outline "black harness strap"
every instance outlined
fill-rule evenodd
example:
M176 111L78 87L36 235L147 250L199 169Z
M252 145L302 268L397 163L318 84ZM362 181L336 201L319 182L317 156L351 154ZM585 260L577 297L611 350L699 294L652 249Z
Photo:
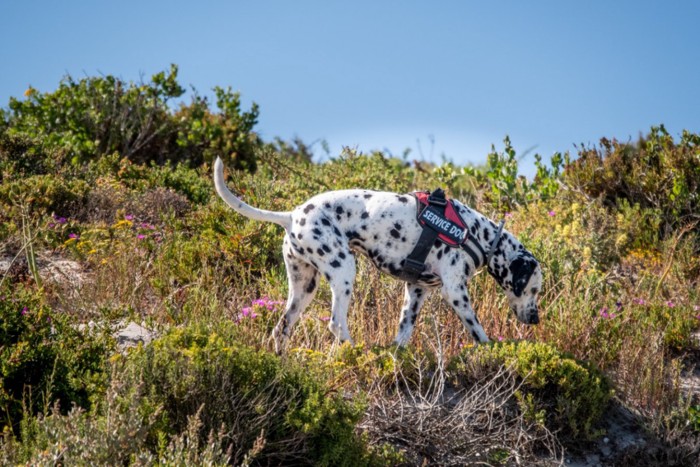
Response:
M405 260L403 265L402 278L410 282L416 282L426 268L425 261L439 235L438 231L431 228L424 227L417 243L412 251ZM428 198L428 206L432 206L440 215L444 217L447 201L444 193L442 189L438 188L432 192ZM422 210L422 205L419 201L418 208Z
M467 252L472 259L475 267L477 269L482 265L481 260L475 251L466 242L460 245L463 250ZM485 253L481 247L478 242L470 242L477 246L477 248L480 252L483 258L487 257Z

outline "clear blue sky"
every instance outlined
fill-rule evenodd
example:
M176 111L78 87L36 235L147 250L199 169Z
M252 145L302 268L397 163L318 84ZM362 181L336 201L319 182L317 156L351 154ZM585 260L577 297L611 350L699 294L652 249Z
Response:
M483 162L492 142L499 146L507 133L520 154L533 146L547 161L554 151L574 150L574 143L594 143L603 136L627 140L662 122L674 136L686 129L700 133L700 1L497 1L188 1L7 1L0 3L0 106L6 107L10 96L20 97L30 84L41 91L52 91L66 73L76 78L103 73L137 81L178 63L181 82L207 95L215 84L239 90L247 107L253 100L260 105L259 133L266 139L299 137L308 142L326 139L334 156L346 145L364 150L389 149L395 156L412 147L412 158L422 158L439 162L442 154L460 164Z

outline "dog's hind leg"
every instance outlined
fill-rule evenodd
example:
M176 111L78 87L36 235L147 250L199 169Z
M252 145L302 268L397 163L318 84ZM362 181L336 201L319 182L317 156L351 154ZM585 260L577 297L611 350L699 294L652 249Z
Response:
M403 346L409 341L413 331L417 317L424 301L426 296L425 289L415 284L406 283L404 301L399 322L399 327L395 341L396 345Z
M294 326L315 295L319 281L319 274L315 267L301 260L286 237L283 249L289 288L285 311L273 331L273 337L275 345L275 351L280 355L292 331Z

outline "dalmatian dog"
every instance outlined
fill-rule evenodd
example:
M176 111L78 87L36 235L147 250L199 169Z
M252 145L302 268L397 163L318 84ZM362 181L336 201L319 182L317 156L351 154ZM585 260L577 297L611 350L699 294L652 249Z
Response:
M329 282L332 293L332 313L328 328L341 342L352 341L348 331L347 316L356 274L356 254L365 255L380 271L401 279L405 260L419 239L423 228L416 219L417 201L412 195L357 189L332 191L316 195L290 212L275 212L252 207L234 195L226 186L223 162L218 157L213 167L216 192L236 212L251 219L279 224L284 228L283 253L289 286L285 312L273 330L276 352L281 352L296 323L313 298L322 276ZM471 241L480 243L469 251L435 242L425 261L425 268L418 278L405 283L405 294L395 343L402 347L409 341L419 312L429 290L439 287L442 297L452 308L476 342L485 343L489 340L472 307L466 284L480 267L484 267L502 288L517 319L526 324L539 323L537 299L542 283L542 272L538 262L515 237L475 210L454 201L455 209L469 230Z

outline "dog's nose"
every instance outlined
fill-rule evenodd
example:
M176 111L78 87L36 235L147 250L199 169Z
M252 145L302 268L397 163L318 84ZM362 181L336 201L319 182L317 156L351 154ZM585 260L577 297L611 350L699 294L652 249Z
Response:
M529 324L531 324L535 325L539 323L539 316L536 314L534 314L529 316Z

